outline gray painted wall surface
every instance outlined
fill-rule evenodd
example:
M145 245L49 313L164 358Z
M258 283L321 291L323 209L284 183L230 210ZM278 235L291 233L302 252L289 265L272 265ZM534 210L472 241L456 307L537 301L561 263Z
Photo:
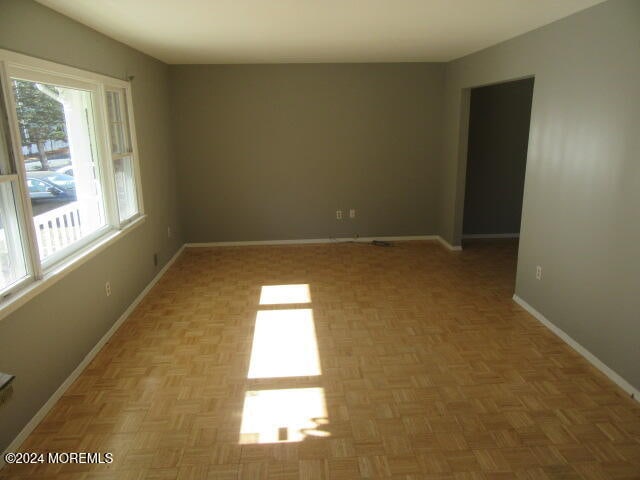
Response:
M444 64L326 64L316 65L171 66L172 106L180 165L180 203L186 238L190 242L317 238L358 235L362 236L428 234L437 233L440 172L439 168ZM357 219L336 221L335 210L357 209Z
M536 75L525 189L517 287L518 294L635 386L640 388L639 353L640 269L637 246L640 242L640 165L638 161L640 121L640 2L629 0L611 1L448 65L316 65L172 67L169 81L169 67L28 0L0 0L0 47L115 76L136 75L133 87L148 222L0 322L0 370L17 374L13 399L0 408L0 450L5 448L155 274L150 253L158 250L163 264L184 241L322 237L341 234L388 235L441 233L452 243L460 242L466 151L459 146L466 129L459 121L469 96L462 89ZM358 208L357 220L335 223L335 209ZM186 234L181 236L174 185L178 178ZM107 299L102 291L106 278L113 282L113 295ZM544 280L535 282L535 265L543 265ZM173 119L167 105L171 87L172 99ZM170 241L165 234L169 224L175 233ZM171 150L174 134L180 149Z
M532 97L533 91L533 78L472 89L469 123L469 135L464 202L463 234L502 234L519 233L520 226Z
M25 0L0 0L0 47L120 78L127 74L134 75L133 96L140 155L144 199L148 217L146 222L0 322L0 370L16 374L12 399L0 407L0 452L7 446L132 302L158 271L152 263L152 252L159 252L160 265L164 264L183 242L176 211L175 157L172 153L168 96L168 70L167 66L48 9L34 2ZM112 296L107 298L104 293L104 283L108 278L112 284ZM170 240L167 236L167 226L171 226L174 233Z
M441 231L450 242L458 243L461 229L464 168L459 141L461 129L460 115L465 99L461 89L533 75L535 79L521 231L516 293L634 386L640 388L640 257L640 160L640 2L633 0L618 0L604 3L502 44L453 62L447 65ZM535 280L535 265L543 266L543 281Z

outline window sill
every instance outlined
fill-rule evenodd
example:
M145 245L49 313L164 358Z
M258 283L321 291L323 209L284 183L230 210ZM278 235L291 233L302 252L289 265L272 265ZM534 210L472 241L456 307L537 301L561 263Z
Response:
M79 267L133 230L140 225L144 223L146 219L146 215L141 215L120 230L110 231L91 244L80 250L64 261L58 264L45 274L42 279L33 281L23 288L13 294L0 303L0 321L15 311L23 305Z

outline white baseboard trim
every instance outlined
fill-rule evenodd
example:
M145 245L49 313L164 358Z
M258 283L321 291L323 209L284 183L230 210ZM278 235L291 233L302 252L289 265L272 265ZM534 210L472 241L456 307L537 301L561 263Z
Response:
M211 247L234 246L246 246L279 245L311 244L333 243L334 241L330 239L302 239L296 240L290 239L292 240L276 240L254 241L233 241L211 242L204 242L188 243L184 245L188 248L202 248Z
M513 239L521 237L519 233L496 233L494 234L468 234L462 235L462 239Z
M229 246L255 246L278 245L322 244L352 242L367 243L374 240L387 241L433 240L437 241L446 248L451 251L461 251L463 246L453 246L439 235L413 235L409 236L391 236L369 237L339 238L298 239L278 240L250 241L234 241L212 242L204 242L188 243L184 245L189 248L224 247Z
M444 247L451 251L462 251L462 246L460 245L455 245L457 246L452 245L446 240L442 237L438 235L437 239Z
M354 237L332 238L302 239L275 240L253 241L234 241L212 242L190 243L185 244L187 248L219 247L224 246L250 246L283 245L312 244L323 244L347 242L367 243L374 240L389 241L437 240L441 238L437 235L412 235L408 236L390 236L368 237Z
M0 471L4 465L4 453L9 452L15 452L49 412L58 400L63 396L66 391L80 375L118 329L125 321L148 293L162 277L183 251L185 247L184 244L155 276L99 341L40 409L14 439L0 457Z
M513 300L536 319L587 360L596 368L627 393L632 398L640 403L640 391L634 387L628 382L605 364L588 350L576 341L565 332L554 324L543 315L516 294L513 294Z

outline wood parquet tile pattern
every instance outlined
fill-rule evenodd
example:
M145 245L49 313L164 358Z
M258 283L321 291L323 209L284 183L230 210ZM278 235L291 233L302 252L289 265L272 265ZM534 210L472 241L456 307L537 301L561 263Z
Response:
M187 249L22 446L23 451L112 452L116 460L110 465L13 465L0 471L0 479L304 479L640 479L640 407L619 389L512 301L517 245L511 241L473 243L461 253L450 253L433 241L398 243L390 248L353 244ZM247 379L256 311L275 307L257 305L262 285L309 284L315 326L322 373L314 377ZM329 418L318 426L326 436L308 436L298 443L239 444L239 435L245 393L250 390L323 387Z

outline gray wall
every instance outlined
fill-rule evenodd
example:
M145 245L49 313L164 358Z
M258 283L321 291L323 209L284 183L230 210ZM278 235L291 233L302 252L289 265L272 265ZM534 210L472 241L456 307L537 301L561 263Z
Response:
M604 3L502 44L453 62L447 66L446 84L441 232L450 241L458 244L461 230L464 183L464 113L470 87L534 75L535 79L521 230L516 293L634 386L640 389L640 256L637 249L640 244L640 81L640 2L633 0L617 0ZM535 280L536 265L543 266L543 280Z
M469 87L536 75L525 189L516 292L636 387L640 387L639 349L640 271L637 249L640 239L640 165L638 161L640 121L640 1L614 0L447 65L413 64L375 65L185 66L169 67L28 0L0 0L0 47L119 77L133 73L134 104L139 138L147 222L0 322L0 370L17 374L14 397L0 408L0 450L4 449L153 277L152 252L158 251L163 264L183 241L245 240L325 237L344 234L389 235L440 233L451 243L459 243L462 225ZM335 209L357 208L359 218L336 223ZM180 202L186 230L181 236L174 185L179 179ZM106 299L102 289L107 278L113 283L113 295ZM535 281L535 265L543 265L543 281ZM167 225L175 232L172 239L166 238ZM167 101L171 94L173 119Z
M483 234L517 234L520 230L520 226L533 88L533 78L472 89L471 94L468 146L464 203L463 235Z
M444 64L327 64L312 65L171 66L172 109L175 119L175 131L180 161L180 202L186 237L189 242L314 238L353 236L436 234L438 225L439 169ZM337 221L334 214L338 208L358 210L356 220Z
M175 157L172 153L167 66L29 0L0 0L0 47L120 78L127 74L134 75L133 96L139 144L143 190L148 219L145 223L42 293L8 317L0 320L0 370L16 374L13 397L0 407L0 452L6 447L93 347L159 270L153 266L152 253L159 252L160 264L164 264L183 242L177 215L175 185ZM104 293L104 282L108 279L112 282L113 295L107 299ZM167 236L167 225L175 232L170 240Z

